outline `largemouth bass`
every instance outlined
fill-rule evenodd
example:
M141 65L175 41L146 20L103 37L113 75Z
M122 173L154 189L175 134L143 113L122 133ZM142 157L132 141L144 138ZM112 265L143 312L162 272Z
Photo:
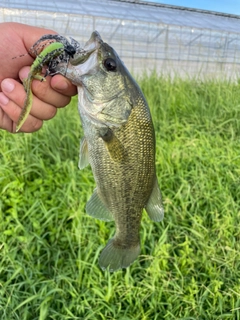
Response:
M86 206L86 212L92 217L106 221L115 220L116 234L108 243L101 253L99 263L102 269L108 268L112 272L122 268L126 268L136 259L140 252L140 238L139 234L142 212L144 208L153 221L162 221L164 214L161 193L157 182L155 164L155 137L153 124L148 105L138 85L126 68L113 48L102 40L99 33L95 31L83 49L74 55L67 67L60 63L56 66L55 71L63 74L78 86L78 107L84 131L84 138L81 143L79 166L81 170L90 163L96 183L96 188Z

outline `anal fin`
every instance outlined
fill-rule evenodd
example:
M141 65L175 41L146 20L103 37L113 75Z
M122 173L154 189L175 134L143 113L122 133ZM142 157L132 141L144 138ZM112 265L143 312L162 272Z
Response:
M160 189L158 185L157 178L155 178L153 189L147 204L145 208L151 220L158 222L162 220L164 216L164 208L163 206L161 193Z

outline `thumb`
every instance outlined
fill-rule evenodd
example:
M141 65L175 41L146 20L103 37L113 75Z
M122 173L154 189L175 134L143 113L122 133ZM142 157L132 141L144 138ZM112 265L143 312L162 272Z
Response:
M77 94L77 87L73 85L70 81L61 75L55 75L51 80L51 87L58 92L70 97L71 96L73 96Z

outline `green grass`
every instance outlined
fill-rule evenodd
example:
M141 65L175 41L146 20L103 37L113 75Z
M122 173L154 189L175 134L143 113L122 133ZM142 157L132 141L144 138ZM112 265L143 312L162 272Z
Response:
M114 232L114 224L95 220L85 214L84 207L95 186L90 168L78 171L79 138L83 135L75 100L72 105L62 110L37 133L12 135L6 132L0 132L1 145L0 154L1 171L0 184L0 320L19 320L114 319L118 320L205 319L240 319L240 84L223 81L172 80L153 74L149 77L142 77L140 83L150 105L156 130L157 150L157 173L163 196L166 215L162 223L152 223L144 212L141 230L142 249L140 258L128 269L111 274L101 271L98 265L99 253Z

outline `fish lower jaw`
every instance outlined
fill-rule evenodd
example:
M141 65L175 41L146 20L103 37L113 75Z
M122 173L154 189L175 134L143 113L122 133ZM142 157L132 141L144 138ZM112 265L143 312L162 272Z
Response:
M115 238L111 239L110 239L106 246L101 253L99 260L99 264L102 270L107 270L107 268L110 272L114 272L120 269L126 268L128 267L133 263L140 253L140 243L137 243L136 246L129 246L129 247L125 245L121 247L118 242L116 242Z

